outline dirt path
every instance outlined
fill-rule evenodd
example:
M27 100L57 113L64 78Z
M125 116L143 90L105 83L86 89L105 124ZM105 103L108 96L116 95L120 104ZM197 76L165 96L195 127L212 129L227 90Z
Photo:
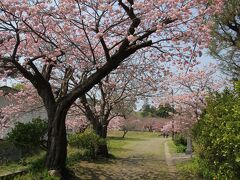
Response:
M176 176L176 168L173 161L173 157L171 155L169 151L169 148L166 140L164 143L164 144L165 161L166 161L168 167L169 173L173 175L174 176Z
M170 155L168 151L168 147L166 145L166 139L158 137L148 137L135 140L128 144L124 146L120 156L117 159L105 161L93 162L81 161L77 166L73 167L75 170L77 176L85 180L89 179L98 180L109 180L107 179L120 180L175 180L175 170L173 164L171 164L171 160Z

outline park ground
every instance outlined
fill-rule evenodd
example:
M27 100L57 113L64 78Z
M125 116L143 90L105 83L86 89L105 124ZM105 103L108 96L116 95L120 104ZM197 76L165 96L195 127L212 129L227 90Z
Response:
M187 178L181 175L177 172L176 164L188 159L188 157L184 155L179 155L175 158L175 147L173 143L170 138L164 138L160 137L158 133L138 132L129 132L124 140L121 137L121 132L112 132L109 136L109 143L110 153L116 158L111 160L103 161L92 162L86 161L82 161L79 163L77 163L71 167L75 173L75 175L81 179L93 179L106 180L111 179L118 180L136 180L141 179L146 180L150 180L154 179L159 180L168 180L185 179Z
M109 148L112 158L107 160L106 159L90 160L83 160L79 152L79 151L73 149L69 150L68 167L76 174L74 179L93 180L126 180L170 180L193 179L198 179L190 174L183 174L178 167L183 165L189 161L190 157L183 154L176 154L176 148L171 139L172 138L162 138L158 133L140 132L129 132L123 140L122 136L122 132L113 132L109 133L108 142ZM21 176L15 179L31 179L35 176L39 177L39 175L27 175ZM18 168L12 165L11 164L10 169ZM6 166L4 170L7 170ZM1 173L4 173L3 169Z

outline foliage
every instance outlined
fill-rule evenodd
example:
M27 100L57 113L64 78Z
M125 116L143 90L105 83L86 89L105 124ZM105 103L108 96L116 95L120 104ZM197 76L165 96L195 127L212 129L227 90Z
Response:
M70 134L68 137L68 144L72 147L78 148L82 148L85 150L85 154L86 156L91 158L94 159L96 158L97 148L101 145L105 143L106 143L106 141L98 136L94 131L90 129L86 129L83 133Z
M159 117L165 118L170 116L169 112L170 113L174 113L175 112L174 108L169 105L171 104L165 104L164 106L162 105L159 106L156 112L156 116Z
M186 151L187 147L187 141L185 137L181 134L176 134L173 139L174 144L176 145L176 149L177 153L182 153Z
M176 152L178 153L182 153L186 152L187 147L181 144L177 145L176 146Z
M239 56L240 48L240 20L239 22L240 15L240 11L239 0L229 0L225 2L224 8L220 15L214 17L214 25L212 29L212 40L210 48L210 52L212 56L219 60L222 66L223 71L232 76L235 78L239 78L240 76L240 67L239 69L240 62Z
M36 148L39 148L43 139L43 137L46 133L47 129L47 122L38 118L34 119L33 118L32 122L24 123L17 122L11 132L8 133L8 139L9 141L14 143L17 146L22 148L26 150L32 150Z
M25 88L24 84L19 83L15 85L14 88L15 89L19 91L26 89Z
M173 113L176 111L168 104L163 105L159 105L158 109L157 107L156 109L155 107L148 104L144 104L141 111L141 115L144 117L150 116L151 117L160 117L165 118L170 116L169 114L170 112Z
M239 151L240 143L240 122L239 124L240 116L240 102L239 98L240 88L240 82L237 82L233 90L226 89L221 93L214 93L207 99L208 105L204 114L201 119L195 127L193 132L195 139L196 143L201 147L198 151L201 160L202 160L201 164L204 164L209 171L206 173L205 171L205 176L210 177L217 177L221 179L232 179L240 177L240 149Z

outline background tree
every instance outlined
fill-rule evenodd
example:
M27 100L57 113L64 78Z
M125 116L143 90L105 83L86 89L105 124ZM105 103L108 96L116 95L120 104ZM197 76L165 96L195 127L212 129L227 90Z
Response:
M158 117L165 118L170 117L170 114L174 113L174 109L173 108L170 104L167 103L163 105L161 104L156 108L154 105L144 104L141 110L141 115L144 117Z
M218 79L216 71L216 66L210 66L202 68L195 67L191 72L184 72L177 74L170 79L166 80L166 84L169 88L169 90L164 97L159 99L158 101L167 103L174 107L175 112L172 117L172 121L168 122L166 126L164 127L164 131L173 132L181 132L188 131L199 119L203 111L206 106L206 98L211 91L216 91L226 85L225 81Z
M91 124L96 134L105 139L107 136L108 125L113 118L120 116L126 118L134 109L137 97L144 96L145 93L150 93L154 88L148 85L145 79L148 78L148 84L150 80L155 81L151 78L141 73L140 69L137 69L134 71L125 67L132 66L136 63L129 61L128 63L124 62L118 69L111 73L99 83L95 86L85 95L81 97L79 102L74 104L81 110L78 112L83 113ZM98 154L107 158L108 154L108 150L107 145L102 144L98 150ZM125 74L122 73L122 69L125 69ZM161 79L158 77L159 81Z
M223 72L224 72L231 76L231 77L239 79L240 75L240 39L240 4L238 0L227 0L226 2L225 0L223 11L218 15L213 17L214 21L211 34L212 34L212 37L210 49L210 54L217 59L218 59L221 65Z

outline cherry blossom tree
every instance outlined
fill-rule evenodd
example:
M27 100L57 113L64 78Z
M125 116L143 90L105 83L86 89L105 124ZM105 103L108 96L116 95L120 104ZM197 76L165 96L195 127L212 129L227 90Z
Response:
M165 125L162 130L165 132L172 132L174 133L185 132L191 128L193 124L195 124L199 119L202 112L206 106L205 98L213 91L217 91L221 89L225 84L226 86L226 81L218 78L217 73L217 66L210 64L211 65L200 68L195 68L190 71L192 72L184 72L177 74L179 75L172 76L171 80L168 80L168 84L169 90L163 101L167 102L173 106L176 112L173 116L172 120Z
M136 67L138 62L135 59L122 63L119 68L108 75L99 83L90 90L89 92L82 96L78 102L75 102L75 106L81 110L79 112L85 115L92 126L95 132L102 138L106 138L107 136L108 125L113 118L118 117L123 117L126 121L128 116L134 109L137 98L142 97L147 93L155 92L156 88L155 85L158 82L154 79L158 79L160 85L162 78L158 77L162 74L157 70L153 66L152 71L158 74L158 76L154 77L154 74L150 72L146 73L142 73L143 68L139 64L137 69L133 67ZM102 156L107 157L108 153L107 145L102 144L98 149L98 154ZM149 64L145 64L145 67L150 66Z
M207 18L213 14L218 13L221 9L222 0L213 0L211 5L208 0L176 0L160 0L156 1L124 0L105 1L101 0L88 1L62 0L37 1L19 0L1 0L0 5L0 62L9 63L16 69L22 76L30 81L40 96L46 109L48 117L48 147L46 165L48 169L58 169L64 176L66 161L67 147L65 120L68 111L77 98L82 96L105 77L125 60L134 54L145 54L145 58L152 61L162 62L162 71L166 71L163 64L168 63L187 63L189 59L195 58L199 52L199 48L204 48L209 40ZM54 74L62 81L58 83L52 78ZM1 78L4 71L1 70ZM78 84L72 87L73 83ZM57 92L52 90L57 88Z

